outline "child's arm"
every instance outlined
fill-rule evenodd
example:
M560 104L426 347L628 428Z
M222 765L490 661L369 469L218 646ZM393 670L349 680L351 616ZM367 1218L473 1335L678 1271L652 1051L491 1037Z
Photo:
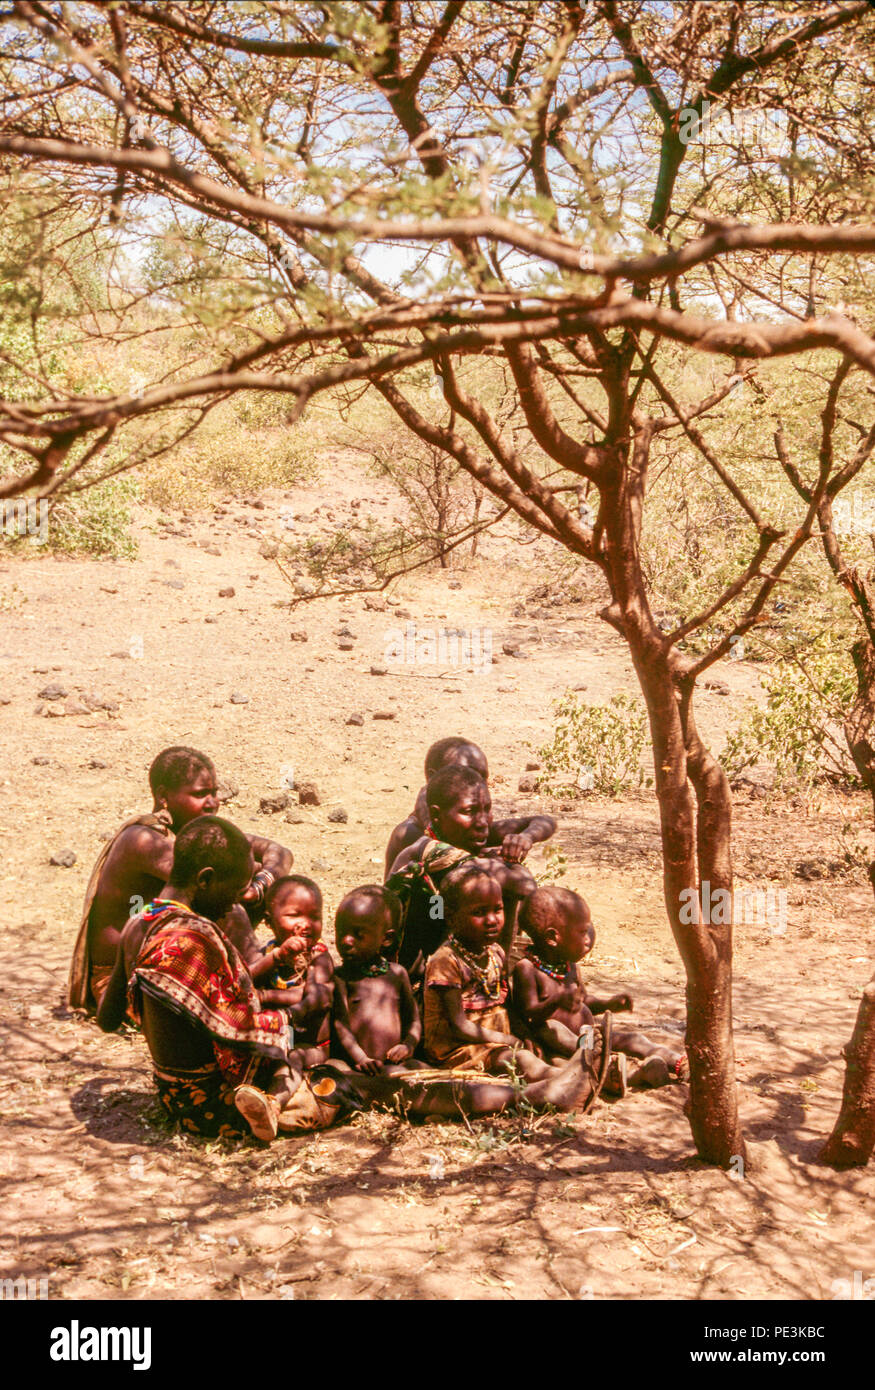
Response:
M393 1063L399 1063L409 1059L413 1054L420 1040L422 1032L422 1023L406 969L393 963L391 970L398 982L400 1011L404 1035L400 1044L390 1049L386 1055L386 1060Z
M334 965L331 957L327 951L319 954L312 962L307 972L303 993L296 1018L296 1011L292 1011L292 1021L299 1025L312 1016L324 1014L331 1008L335 991L335 980Z
M513 1035L486 1028L476 1023L463 1009L461 987L431 985L429 987L437 989L442 1010L456 1037L459 1042L486 1043L503 1043L511 1046L518 1041Z
M359 1045L353 1032L350 1023L347 990L345 982L339 976L335 976L334 987L333 1010L332 1015L335 1034L340 1045L355 1069L373 1075L380 1074L384 1071L383 1063L378 1059L369 1057Z
M283 960L282 947L274 947L261 955L247 967L254 983L270 977Z
M592 1014L596 1015L609 1011L613 1013L633 1010L634 1006L633 998L625 992L608 998L596 999L585 995L585 1001Z
M492 823L488 844L500 846L503 856L515 861L523 860L534 844L551 838L557 827L557 822L551 817L544 814L530 817L511 817Z

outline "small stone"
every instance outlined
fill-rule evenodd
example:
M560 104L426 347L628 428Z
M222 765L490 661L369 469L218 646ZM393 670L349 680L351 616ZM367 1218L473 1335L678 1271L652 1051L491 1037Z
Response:
M251 502L251 506L256 509L262 510L265 509L265 505L264 500L256 499Z
M306 631L300 630L296 630L291 632L290 633L290 640L294 642L304 642L308 641L308 635Z
M332 869L332 865L328 862L319 858L312 860L312 868L314 872L327 872Z
M388 673L388 668L384 666L372 665L370 668L370 674L373 676L386 676Z
M233 692L230 697L230 703L237 705L244 705L249 703L249 696L240 692Z
M730 688L725 682L715 679L710 679L703 682L703 689L711 691L714 693L727 696L731 693Z
M49 704L44 711L46 717L52 717L56 718L65 716L66 712L65 708L57 704Z
M327 818L329 822L344 824L348 822L348 812L342 807L336 807L329 812Z
M55 682L46 685L38 694L38 698L50 701L55 701L61 699L66 698L69 692L66 688Z
M412 620L413 616L412 612L405 608L397 608L395 611L395 616L403 620Z
M299 805L306 805L319 806L321 802L317 786L312 782L307 781L299 783L298 787Z
M451 590L460 590L462 586L461 582L457 580L450 580L448 583L448 588Z
M165 587L169 587L176 590L183 590L185 587L185 582L181 579L172 579L164 581Z
M338 649L341 651L353 651L355 648L355 643L351 640L347 638L343 638L338 643Z
M589 687L585 684L578 684L573 687L574 692L585 692Z
M209 615L204 618L204 622L208 624L213 624L217 623L218 619L213 615Z
M364 722L364 718L362 714L358 713L353 713L348 716L346 722L347 726L363 726Z
M335 636L355 639L355 635L345 623L336 632Z
M519 643L511 641L507 641L502 644L502 650L505 655L512 657L518 656L520 649Z
M386 598L380 594L366 596L364 600L365 609L380 612L385 611L387 604Z
M225 803L237 797L239 793L239 787L237 783L230 779L217 782L217 797L220 803Z
M0 696L0 706L8 706L11 702L11 697Z
M275 542L264 541L258 550L261 557L268 560L275 559L279 553L279 544Z
M88 761L88 768L96 770L102 770L108 768L109 765L104 761L98 758L94 757Z
M235 595L235 590L233 586L229 586L218 591L218 596L221 598L233 598Z
M205 547L205 553L217 557L221 557L222 553L221 549L217 545L212 544Z
M526 763L526 772L536 772L541 770L541 765L539 761L531 760Z
M123 649L110 653L110 659L131 660L131 651Z
M275 795L263 797L259 801L259 809L262 814L275 814L288 808L292 799L286 791Z
M81 698L83 703L87 706L89 710L105 710L109 712L118 712L119 708L118 702L101 695L93 691L82 692Z
M46 756L37 756L31 759L33 765L38 766L48 766L50 763L50 759Z
M169 558L164 561L165 567L179 568L179 563L175 559Z
M507 694L516 693L516 688L508 685L500 685L496 687L498 693Z
M373 720L394 720L396 717L396 711L375 711L373 715Z
M518 789L520 792L533 793L537 791L538 787L538 779L534 776L528 774L520 777L518 783Z
M293 587L296 593L300 596L312 596L316 591L316 586L311 580L301 577L293 580Z
M77 697L71 697L65 703L65 715L88 715L93 711L82 700Z
M62 850L52 854L49 861L51 865L55 866L68 868L74 866L77 860L76 854L70 850Z

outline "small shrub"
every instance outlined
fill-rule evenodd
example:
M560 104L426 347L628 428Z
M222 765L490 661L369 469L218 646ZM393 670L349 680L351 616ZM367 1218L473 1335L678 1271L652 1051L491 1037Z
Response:
M588 791L599 792L614 797L624 790L650 783L640 765L647 738L646 712L640 702L625 694L614 695L608 705L588 705L568 692L556 705L557 724L551 742L539 750L544 767L540 785L550 795L577 796Z
M734 778L757 762L773 764L777 789L793 784L829 780L852 784L858 781L840 723L854 699L855 677L849 662L841 660L842 653L824 652L808 656L804 663L781 663L774 672L762 679L766 692L766 708L753 708L739 727L729 734L720 759L729 777Z

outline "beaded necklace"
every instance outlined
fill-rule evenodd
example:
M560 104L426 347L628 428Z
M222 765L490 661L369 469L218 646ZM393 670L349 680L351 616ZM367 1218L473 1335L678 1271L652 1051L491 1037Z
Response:
M502 991L502 981L501 970L490 946L486 947L487 962L485 966L478 964L476 956L461 944L455 935L449 935L448 944L468 967L477 981L481 984L484 994L489 1001L500 1000Z
M353 967L353 972L359 978L375 978L383 976L388 973L390 964L387 958L379 954L370 964L363 968L357 968ZM350 967L344 966L344 974Z
M534 948L530 946L525 950L526 957L535 967L554 979L563 981L567 978L570 962L563 965L557 966L545 961L537 955ZM576 977L576 964L574 968Z

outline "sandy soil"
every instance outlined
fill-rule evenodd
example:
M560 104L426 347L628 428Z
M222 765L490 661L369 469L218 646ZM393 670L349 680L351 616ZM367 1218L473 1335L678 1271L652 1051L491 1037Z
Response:
M85 883L102 838L124 817L148 806L146 767L159 748L179 741L205 748L238 791L225 810L240 824L289 844L299 869L325 885L327 922L348 887L379 879L386 838L419 789L424 748L436 737L462 731L488 749L497 808L556 808L568 866L563 881L589 898L600 933L589 976L595 987L631 989L639 1019L666 1040L682 1035L683 975L661 902L657 820L649 793L614 801L592 797L558 807L517 791L517 781L550 729L550 705L568 686L583 685L594 702L635 684L621 641L597 619L595 591L576 604L534 597L550 547L497 536L467 567L405 577L382 612L353 597L289 609L289 585L261 552L293 511L298 535L317 536L346 523L353 499L382 520L392 515L393 499L336 459L329 506L323 489L237 500L185 518L142 514L140 558L133 564L35 557L0 561L0 703L4 932L0 954L1 1276L48 1277L51 1297L366 1298L832 1298L839 1280L875 1277L874 1168L838 1176L815 1161L837 1111L842 1079L841 1047L850 1034L860 989L875 965L871 894L861 870L841 870L843 825L866 830L864 801L827 794L818 809L738 795L735 861L741 884L787 892L786 930L751 924L737 929L736 1021L741 1106L754 1160L742 1176L707 1169L693 1157L682 1087L598 1105L590 1116L411 1127L377 1112L320 1136L229 1148L169 1135L154 1101L144 1043L136 1034L107 1038L66 1011L63 991ZM491 630L498 661L487 673L427 665L392 666L380 677L390 630L411 623ZM714 672L730 693L702 692L699 723L715 741L758 689L757 668L739 661ZM290 773L318 784L322 805L262 816L258 801L283 789ZM37 698L49 681L69 692L58 702ZM50 866L50 856L66 849L77 855L73 867ZM84 693L118 707L85 712ZM351 652L338 649L344 624L355 634ZM349 813L346 825L326 818L339 805ZM501 645L515 640L524 656L504 656ZM824 877L798 875L813 860Z

